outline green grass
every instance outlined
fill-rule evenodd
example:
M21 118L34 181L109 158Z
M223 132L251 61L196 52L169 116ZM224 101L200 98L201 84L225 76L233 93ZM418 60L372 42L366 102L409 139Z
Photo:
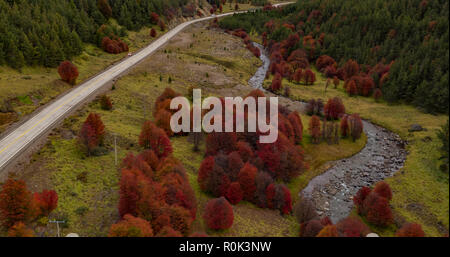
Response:
M408 154L404 168L386 181L390 184L394 195L391 203L394 212L404 220L421 224L427 236L442 236L444 231L448 231L449 223L449 196L448 173L444 173L438 168L442 162L438 160L440 156L439 149L441 145L436 135L437 130L449 119L447 115L435 115L424 113L409 105L401 104L394 105L383 102L376 102L373 98L359 97L349 97L342 88L343 81L337 90L330 86L325 94L325 78L317 73L318 80L314 86L297 85L284 80L282 85L291 87L293 98L306 101L310 99L321 98L324 102L330 98L337 96L342 99L348 113L359 113L361 117L386 128L400 135L403 139L408 141L407 149ZM427 131L411 133L407 130L415 123L422 125ZM388 236L394 234L392 226L389 230L380 230L380 234ZM265 85L270 84L270 79L265 81ZM414 208L414 204L420 206Z
M33 112L40 106L46 104L59 95L71 89L71 86L61 81L57 72L57 68L33 67L26 67L19 71L10 68L5 66L0 66L0 109L4 108L17 114L13 120L0 121L0 134L12 121L16 121L24 116ZM72 60L79 70L78 85L90 77L100 72L114 63L127 56L127 52L116 55L110 54L91 44L85 44L83 53ZM149 34L150 28L144 28L139 31L130 31L124 40L129 44L131 53L147 45L154 40ZM159 35L165 32L161 32L158 27L155 27Z

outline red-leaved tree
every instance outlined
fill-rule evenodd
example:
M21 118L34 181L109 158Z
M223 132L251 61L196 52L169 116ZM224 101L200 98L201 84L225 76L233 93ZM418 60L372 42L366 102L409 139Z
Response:
M0 192L0 220L5 228L9 228L18 222L22 222L25 223L31 220L35 215L35 208L33 202L33 196L31 192L26 188L25 182L21 180L17 180L10 178L2 185L2 189Z
M238 182L234 182L232 183L231 183L227 191L226 197L229 201L231 204L235 205L239 203L239 202L243 200L244 194L239 183Z
M79 74L77 67L69 61L65 61L61 63L58 68L58 72L62 80L72 85L75 85L76 83L76 79L78 78Z
M47 216L55 209L56 209L58 201L58 196L55 190L44 190L40 193L35 193L34 196L34 200L38 207L41 215Z
M395 235L398 237L425 237L425 234L420 224L412 223L406 223L397 231Z
M112 225L109 232L108 236L111 237L153 237L153 231L151 226L149 222L143 219L127 214L122 218L124 219L117 223Z
M216 230L225 229L230 228L233 224L234 216L232 207L228 201L223 197L219 198L213 199L206 204L206 206L203 217L208 228Z
M171 154L173 151L170 141L166 133L160 128L154 125L150 120L144 123L142 128L141 133L139 137L139 145L145 148L145 149L149 149L153 150L158 158L164 158Z

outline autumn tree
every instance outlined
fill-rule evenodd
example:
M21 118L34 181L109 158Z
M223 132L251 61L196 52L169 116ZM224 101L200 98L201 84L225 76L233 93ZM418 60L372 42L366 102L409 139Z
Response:
M34 232L29 228L22 222L16 222L8 231L8 237L34 237Z
M90 155L93 149L103 144L104 137L105 131L105 127L101 119L100 115L91 112L83 124L78 137L81 144L84 145L87 150L88 155Z
M327 104L324 107L324 113L326 118L332 120L337 120L342 116L345 114L345 107L342 101L339 97L335 97L333 98L328 100Z
M425 237L425 234L420 224L412 223L406 223L396 232L395 236L398 237Z
M30 191L26 187L25 182L21 180L17 180L10 178L2 185L2 189L0 192L0 220L2 224L5 228L9 228L18 222L26 223L32 219L35 215L35 207L33 203L33 197Z
M373 190L374 192L390 201L391 199L392 201L392 192L390 187L389 184L384 181L379 181L375 186Z
M312 201L307 198L303 197L305 196L300 196L294 206L293 212L295 217L296 217L298 223L301 224L305 223L311 220L319 218L318 217L318 215L316 211L316 208Z
M58 196L55 190L44 190L40 193L35 193L34 196L34 201L38 208L39 208L40 212L41 215L48 216L52 211L56 209L58 202Z
M162 158L166 157L171 154L173 150L169 139L166 133L162 129L157 127L150 121L146 121L143 125L139 139L139 145L144 148L153 150L158 158Z
M228 154L236 150L237 138L237 137L236 133L232 132L228 133L224 132L213 132L209 134L208 135L206 141L206 155L215 155L220 151L226 154Z
M233 223L234 217L232 206L230 204L224 197L212 199L206 205L203 217L205 221L208 228L216 230L227 229L231 227Z
M340 82L339 78L336 76L333 77L333 82L335 90L338 86L339 86Z
M300 236L303 237L316 237L324 227L320 221L315 219L313 220L311 220L303 224L301 224L300 231Z
M155 29L153 27L150 32L150 36L154 38L157 36L157 33Z
M316 61L316 67L319 71L323 72L325 68L329 67L330 66L335 66L336 64L335 60L329 56L327 55L321 55Z
M376 102L380 102L379 101L382 97L383 95L381 89L377 88L374 90L374 92L373 96Z
M281 184L276 184L272 183L267 187L266 191L266 195L268 204L267 203L268 208L280 210L281 214L289 214L292 210L292 203L290 191L287 188L287 187Z
M312 70L308 69L306 69L304 73L303 78L305 85L312 85L314 84L316 80L316 76L314 72Z
M243 200L244 194L239 183L238 182L234 182L229 185L227 192L226 197L231 204L235 205L239 203L239 202Z
M340 133L343 138L344 138L348 137L350 133L349 132L348 116L346 115L345 114L341 120L340 125Z
M100 97L100 101L101 109L106 110L112 110L113 107L110 97L106 96L108 95L103 95Z
M276 92L282 89L282 77L280 73L276 73L272 81L272 83L270 87L270 89L272 92Z
M256 189L255 179L258 171L256 167L255 167L249 163L246 163L239 173L238 177L238 181L244 194L244 199L248 201L253 201Z
M149 222L143 219L127 214L123 218L122 220L117 223L112 225L109 232L108 236L111 237L153 237L153 231L151 226Z
M301 118L297 111L293 111L295 112L291 112L288 116L288 118L292 126L295 138L295 142L296 144L300 144L302 142L303 138L303 126Z
M317 237L336 237L340 236L338 234L337 227L334 225L327 225L318 233Z
M153 11L150 15L150 19L153 24L158 24L159 20L160 19L158 14L154 12Z
M383 227L387 226L393 222L393 217L391 209L389 205L389 200L377 194L376 192L372 191L366 198L363 204L363 208L365 216L369 222L375 225Z
M320 141L321 133L321 125L319 117L313 115L310 120L309 125L309 131L312 138L312 142L317 145Z
M349 217L339 221L336 225L337 229L340 237L366 237L366 235L370 233L370 231L368 227L359 219L355 217Z
M353 140L354 141L355 141L360 138L363 132L363 124L359 114L352 114L352 115L348 117L348 121L350 134Z
M78 78L79 74L77 67L69 61L65 61L61 63L58 68L58 72L62 80L72 85L75 85L76 83L76 79Z

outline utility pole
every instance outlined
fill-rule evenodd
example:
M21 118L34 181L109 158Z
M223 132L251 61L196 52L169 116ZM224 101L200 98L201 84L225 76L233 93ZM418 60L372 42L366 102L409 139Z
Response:
M54 221L49 221L49 223L56 223L57 227L57 236L60 237L60 233L59 224L65 223L65 221L61 221L53 220Z

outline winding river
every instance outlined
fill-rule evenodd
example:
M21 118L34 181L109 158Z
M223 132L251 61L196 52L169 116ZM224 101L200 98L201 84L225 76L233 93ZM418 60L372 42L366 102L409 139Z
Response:
M367 144L360 152L349 158L333 162L331 167L321 175L316 177L310 181L306 188L300 193L309 198L315 204L317 212L321 216L329 216L334 223L348 216L353 207L353 203L352 198L362 186L370 186L392 175L403 167L407 153L405 149L405 144L399 136L382 127L373 124L368 121L363 121L364 127L364 131L367 137ZM266 73L270 65L270 61L265 50L261 45L254 43L261 51L260 59L262 60L263 64L249 81L249 84L254 88L264 90L262 86L265 78ZM291 105L298 105L304 109L305 103L284 98L283 100L289 101Z

